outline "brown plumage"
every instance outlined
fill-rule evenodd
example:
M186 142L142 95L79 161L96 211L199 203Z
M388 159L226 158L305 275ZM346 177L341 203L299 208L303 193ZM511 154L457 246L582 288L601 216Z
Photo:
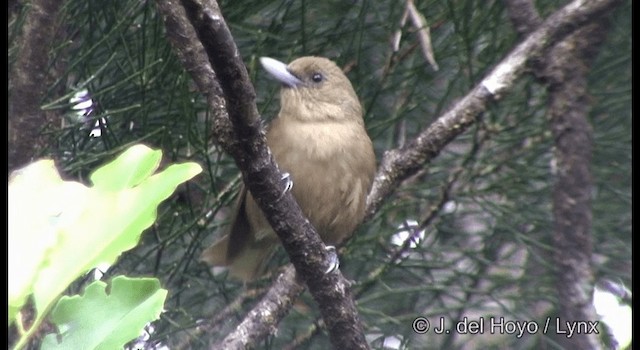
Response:
M327 244L338 244L352 233L364 216L365 200L372 183L376 166L371 140L365 130L360 103L350 82L337 65L328 59L319 57L302 57L291 62L288 66L272 59L262 57L261 61L266 70L283 84L280 101L281 109L276 119L272 121L267 133L267 143L281 170L289 173L293 182L293 194L305 214ZM204 251L199 259L215 266L229 266L232 275L243 280L250 280L260 276L278 241L277 237L249 192L244 187L239 195L229 233Z

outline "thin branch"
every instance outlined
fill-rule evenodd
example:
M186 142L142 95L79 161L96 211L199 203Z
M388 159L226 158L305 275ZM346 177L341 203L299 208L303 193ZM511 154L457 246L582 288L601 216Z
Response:
M416 30L419 42L424 56L435 71L439 70L439 67L435 59L431 39L430 29L424 16L416 8L413 0L407 0L406 9L411 19L413 25Z

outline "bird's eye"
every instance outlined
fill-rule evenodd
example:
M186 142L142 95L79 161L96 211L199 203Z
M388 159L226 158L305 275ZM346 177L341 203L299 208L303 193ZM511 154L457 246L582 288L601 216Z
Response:
M312 76L312 80L317 83L321 82L324 78L322 74L320 73L314 73Z

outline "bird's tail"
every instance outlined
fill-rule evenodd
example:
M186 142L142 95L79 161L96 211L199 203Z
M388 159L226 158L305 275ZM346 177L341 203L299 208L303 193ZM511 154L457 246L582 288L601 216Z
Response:
M231 276L246 282L254 280L262 276L265 272L268 263L275 250L276 246L273 242L258 242L261 244L248 244L231 259L228 259L229 236L227 234L202 252L199 260L215 267L228 267ZM265 245L271 245L267 248Z

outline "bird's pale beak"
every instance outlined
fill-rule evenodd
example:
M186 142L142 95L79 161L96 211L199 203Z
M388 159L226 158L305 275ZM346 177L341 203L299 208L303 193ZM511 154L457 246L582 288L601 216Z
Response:
M279 81L289 87L295 87L299 86L303 84L303 82L289 71L286 64L277 60L267 57L261 57L260 61L265 70L272 76Z

